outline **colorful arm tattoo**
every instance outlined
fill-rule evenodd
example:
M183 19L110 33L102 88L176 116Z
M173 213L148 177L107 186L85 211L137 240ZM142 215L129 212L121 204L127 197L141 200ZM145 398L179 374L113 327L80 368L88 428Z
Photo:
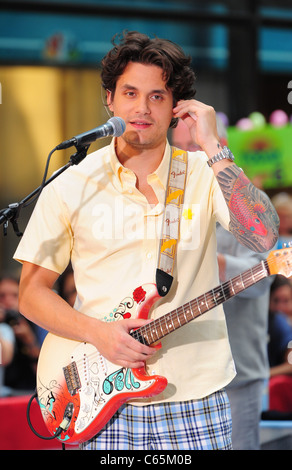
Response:
M277 241L278 235L279 219L276 211L267 195L262 191L255 187L245 175L243 171L235 165L233 165L218 173L217 178L225 199L227 203L230 215L230 230L238 241L243 245L256 252L264 252L272 249Z

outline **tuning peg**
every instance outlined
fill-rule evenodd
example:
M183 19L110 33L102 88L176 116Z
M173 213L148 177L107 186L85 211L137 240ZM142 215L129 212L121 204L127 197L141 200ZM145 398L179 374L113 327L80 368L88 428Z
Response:
M285 243L287 242L283 243L283 248L288 248L292 247L292 241L288 241L290 242Z

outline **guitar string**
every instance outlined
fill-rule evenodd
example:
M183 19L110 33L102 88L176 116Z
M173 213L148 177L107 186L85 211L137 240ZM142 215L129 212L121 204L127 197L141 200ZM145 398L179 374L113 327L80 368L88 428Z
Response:
M166 335L174 329L173 321L179 313L178 322L179 322L178 327L184 324L209 310L225 301L225 292L228 287L228 298L230 297L229 292L230 288L235 282L240 280L241 287L240 291L248 287L244 287L244 282L252 278L256 283L263 278L263 273L266 277L266 269L263 269L262 263L241 274L230 280L225 282L219 286L217 286L207 293L200 296L170 312L164 316L153 321L159 323L161 328L163 321L166 328ZM155 325L154 326L153 322L135 331L140 332L142 329L146 334L148 329L152 337L151 331ZM186 313L189 319L185 319L185 321L181 322L181 316L185 317ZM220 294L219 302L216 298L216 294ZM192 310L193 309L200 314L199 315L195 315ZM191 312L191 317L189 318L190 310ZM235 294L237 293L233 287ZM205 309L206 305L208 309ZM156 338L157 341L160 338ZM211 303L211 308L209 306Z
M162 336L165 336L165 330L167 334L175 330L175 327L172 328L173 322L178 314L179 318L179 326L183 326L183 325L199 316L194 314L193 310L195 310L201 314L206 312L200 313L200 307L198 306L198 302L200 298L204 297L208 303L212 300L214 303L214 294L208 293L195 299L190 302L185 304L170 312L164 316L154 320L159 326L161 332L163 332ZM133 337L138 340L142 337L144 340L144 336L148 337L150 332L153 342L157 341L160 338L153 339L151 331L154 325L146 325L146 328L142 327L132 333ZM216 287L212 290L215 293L224 291L225 285L229 285L230 281ZM92 359L95 355L97 361L102 355L96 350L87 356L88 359ZM78 365L83 362L84 364L84 359L80 359L74 362ZM185 311L189 304L190 310ZM191 310L191 318L188 317ZM181 316L183 316L183 321L181 321ZM147 327L147 326L149 326L149 332ZM141 336L141 331L143 332Z
M226 300L225 295L226 288L228 288L227 296L229 299L229 291L231 286L233 293L231 296L237 295L241 291L245 289L254 283L258 282L264 278L270 275L270 271L274 266L279 264L278 260L272 261L262 260L264 261L237 276L214 288L207 293L200 296L189 303L191 311L191 316L190 321L193 319L220 304ZM176 310L175 309L174 314L178 311L182 312L183 316L190 313L189 311L185 312L185 308L188 308L188 304L185 304ZM195 304L195 311L199 311L199 315L193 313L192 308L196 302L197 306ZM165 319L173 321L173 319L170 312ZM140 328L147 329L154 325L150 324ZM246 285L246 281L250 281L253 280L253 282L249 282L250 285ZM180 324L177 326L182 326L181 323L180 318L177 318ZM219 295L216 300L216 294L220 294ZM201 306L199 305L199 301L201 301ZM202 307L203 311L201 313L200 311ZM170 323L170 327L172 330L172 326ZM241 288L238 290L238 285ZM165 332L168 334L169 330ZM211 302L211 308L209 305ZM207 306L207 309L204 307Z
M185 318L185 313L184 308L189 304L191 307L191 304L198 303L198 299L204 297L208 297L209 301L214 301L214 295L211 293L219 293L223 291L232 283L233 284L236 279L242 279L247 276L248 277L251 272L255 280L254 284L265 278L262 273L267 272L269 277L269 271L279 264L279 260L271 259L273 260L264 260L264 261L235 277L215 287L205 294L203 294L196 298L159 318L158 318L149 324L141 327L131 333L132 337L138 340L144 335L148 335L147 330L154 326L153 324L160 323L160 330L163 322L169 321L169 316L171 316L171 322L173 322L172 316L182 316ZM180 323L178 327L182 326L185 324L210 310L216 306L216 301L212 308L205 310L200 313L200 309L196 307L197 311L199 311L199 315L193 315L192 307L191 310L192 317L183 323L181 323L181 318L178 319ZM95 356L99 357L103 357L97 349L86 357L91 359ZM76 365L84 361L84 359L80 359L76 361ZM217 305L224 303L225 299L222 299ZM260 268L263 270L257 272L252 272ZM168 331L165 335L177 329L175 327L172 331ZM143 331L142 336L139 332ZM242 288L243 290L249 286ZM158 338L155 342L162 338ZM262 268L264 264L265 269Z
M231 280L227 281L218 286L214 288L208 293L198 297L197 299L193 299L189 304L198 303L198 299L202 297L209 297L209 301L214 301L214 296L211 292L215 293L223 291L223 297L224 295L224 289L230 285L232 280L232 284L238 278L242 279L247 276L252 272L253 276L256 280L255 283L262 279L261 275L263 270L255 274L253 271L258 268L262 268L262 262L246 272L241 274L237 276ZM185 319L185 313L184 309L188 304L188 303L183 306L178 307L178 308L162 317L161 317L153 321L158 323L161 330L163 322L165 325L167 320L169 323L169 316L172 323L174 319L170 316L179 314L180 316L183 315ZM145 327L141 327L133 332L132 333L133 337L137 336L136 339L140 340L141 336L144 338L144 335L148 336L147 329L151 326L153 330L153 323ZM180 326L194 319L198 316L207 312L204 310L201 314L198 307L196 310L199 311L199 315L194 315L192 309L192 305L190 305L192 314L191 319L182 323L180 317L179 320ZM86 357L90 358L96 356L103 357L97 350ZM167 333L175 330L175 328L170 331L167 327ZM81 359L75 362L78 363L84 361ZM268 263L264 262L266 269ZM273 263L269 262L270 268ZM226 299L222 299L221 303ZM141 335L140 331L143 331L142 335ZM159 338L152 342L154 342L161 338ZM259 276L259 280L258 278L254 276Z

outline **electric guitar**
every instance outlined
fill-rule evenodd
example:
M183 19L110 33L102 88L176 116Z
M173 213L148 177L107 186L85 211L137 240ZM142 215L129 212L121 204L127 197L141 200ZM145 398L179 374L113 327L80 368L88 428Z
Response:
M50 433L66 444L76 444L90 439L100 431L123 403L135 398L144 398L154 396L162 392L167 387L167 378L157 375L147 375L145 368L129 369L113 364L102 356L95 347L88 343L82 343L67 339L48 333L42 346L37 366L37 397L45 424ZM273 274L281 274L287 277L292 276L292 247L271 251L267 259L237 276L178 308L135 330L130 333L135 339L146 344L155 346L162 338L261 280ZM112 313L116 320L134 316L141 318L147 318L150 310L160 297L155 284L145 284L135 290L130 296L125 298Z

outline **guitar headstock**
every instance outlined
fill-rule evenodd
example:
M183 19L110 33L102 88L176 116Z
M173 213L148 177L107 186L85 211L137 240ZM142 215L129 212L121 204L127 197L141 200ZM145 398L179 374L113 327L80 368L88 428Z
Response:
M288 278L292 276L292 247L288 246L290 247L285 247L281 249L275 250L270 253L267 259L267 261L271 275L275 274L279 274L284 276Z

